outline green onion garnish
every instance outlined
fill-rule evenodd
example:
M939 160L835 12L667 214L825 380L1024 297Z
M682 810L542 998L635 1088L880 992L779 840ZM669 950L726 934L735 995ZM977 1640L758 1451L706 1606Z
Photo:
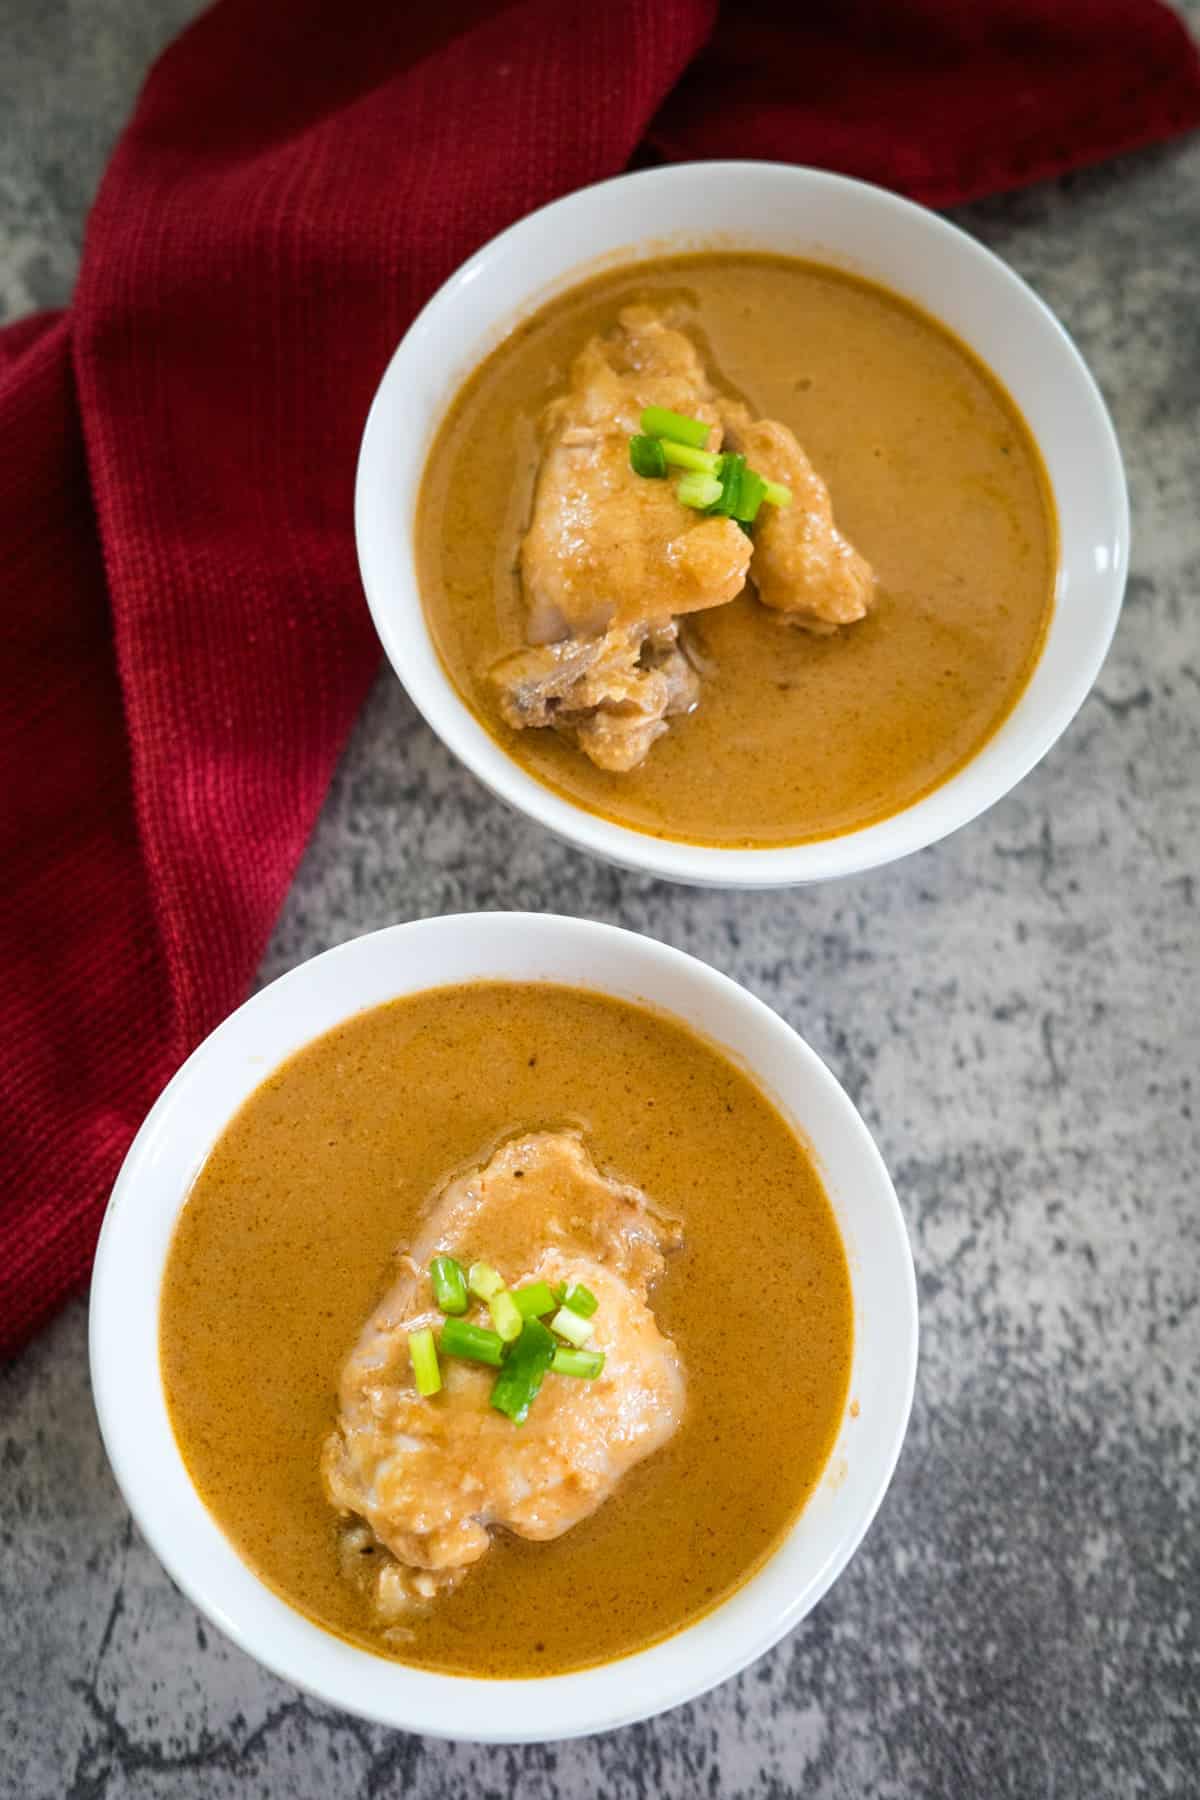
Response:
M642 432L653 438L670 440L676 443L701 448L706 445L711 427L703 421L683 415L662 407L652 406L644 410L641 417Z
M720 497L709 508L710 512L719 516L733 516L738 502L742 477L746 466L744 456L737 453L726 453L721 456L718 474L721 485Z
M554 1352L551 1367L555 1373L580 1379L595 1379L603 1370L606 1355L600 1351L560 1346Z
M697 510L705 510L721 497L722 487L720 480L713 476L700 473L692 473L684 476L678 483L676 489L677 496L682 503Z
M523 1424L554 1356L555 1346L551 1334L538 1319L532 1318L525 1321L521 1332L492 1388L490 1399L491 1406L511 1419L514 1424Z
M565 1293L562 1304L567 1308L584 1318L591 1318L597 1310L599 1302L594 1294L583 1283L572 1283Z
M732 515L741 523L748 526L754 522L762 502L766 496L767 482L755 471L748 468L742 468L737 499Z
M562 1301L556 1297L555 1291L543 1280L538 1280L514 1291L512 1297L520 1314L525 1318L542 1316L553 1311Z
M459 1315L466 1312L468 1304L466 1277L461 1265L453 1257L441 1255L434 1258L430 1268L430 1274L434 1299L441 1312L448 1315Z
M442 1383L432 1328L427 1327L408 1333L408 1346L417 1392L424 1397L430 1397L441 1389Z
M468 1272L468 1284L470 1291L480 1299L486 1302L503 1287L503 1279L496 1270L484 1262L477 1262L472 1264Z
M692 419L660 407L648 407L642 414L642 434L630 438L630 464L638 475L661 479L670 465L689 472L676 490L683 504L721 516L729 516L745 527L752 525L763 501L782 508L792 505L792 493L785 484L769 481L747 466L743 455L735 452L715 453L705 449L710 429L703 421ZM703 486L696 476L710 478Z
M594 1327L590 1321L564 1305L553 1317L550 1322L551 1330L568 1341L577 1349L585 1346L593 1334Z
M636 435L630 438L630 463L635 473L646 478L663 478L667 472L667 460L661 443L655 438L643 435Z
M505 1289L501 1288L491 1296L487 1303L495 1329L505 1344L514 1342L520 1335L524 1321L512 1295Z
M440 1332L440 1349L444 1355L500 1367L503 1361L504 1343L497 1332L454 1317L447 1319Z
M666 463L690 471L700 472L715 478L719 471L720 458L717 454L670 441L664 441L661 446Z

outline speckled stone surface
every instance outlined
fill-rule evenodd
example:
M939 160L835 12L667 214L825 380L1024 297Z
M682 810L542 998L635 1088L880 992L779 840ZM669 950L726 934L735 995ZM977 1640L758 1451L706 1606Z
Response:
M1094 696L1046 762L985 819L897 868L816 890L760 897L678 890L589 863L504 811L448 759L390 679L380 679L342 766L266 960L264 980L336 941L392 921L462 908L547 908L618 921L706 957L772 1003L822 1051L865 1113L893 1172L915 1246L923 1311L923 1352L913 1424L894 1487L854 1564L806 1624L740 1679L650 1725L575 1744L496 1752L366 1728L300 1697L225 1644L174 1590L132 1528L105 1466L88 1395L84 1304L76 1303L0 1380L0 1796L178 1800L239 1795L504 1800L620 1800L1048 1797L1078 1800L1200 1794L1200 1531L1197 1450L1200 1373L1200 1156L1192 1090L1200 1060L1200 796L1200 140L967 210L960 220L1028 277L1072 330L1105 388L1125 450L1135 512L1134 572L1117 641ZM0 318L68 297L89 195L148 59L191 10L189 0L0 0Z

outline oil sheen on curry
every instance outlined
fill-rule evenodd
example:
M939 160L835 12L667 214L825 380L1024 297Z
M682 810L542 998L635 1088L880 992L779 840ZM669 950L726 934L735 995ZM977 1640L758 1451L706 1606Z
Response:
M716 252L611 272L556 299L512 333L465 384L430 453L417 506L416 545L423 604L442 661L458 691L509 755L542 782L585 808L652 835L728 847L771 847L838 835L878 821L917 801L974 756L1015 704L1033 669L1051 617L1058 534L1048 484L1036 447L1010 398L967 349L929 317L884 290L829 268L782 258Z
M480 984L431 990L357 1015L280 1066L247 1101L215 1145L180 1213L160 1301L160 1359L172 1425L196 1489L242 1556L287 1601L329 1631L422 1668L491 1677L550 1675L618 1658L674 1633L737 1589L776 1547L819 1480L846 1411L853 1328L848 1267L831 1207L808 1149L761 1090L716 1048L660 1014L588 991L545 984Z

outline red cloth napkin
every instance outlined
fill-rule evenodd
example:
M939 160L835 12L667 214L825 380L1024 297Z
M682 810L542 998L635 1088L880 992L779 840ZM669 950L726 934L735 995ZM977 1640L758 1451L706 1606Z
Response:
M454 0L426 11L315 0L222 0L158 62L105 179L90 223L74 307L0 332L0 548L5 638L0 763L0 1353L16 1347L86 1275L107 1191L136 1127L173 1068L246 991L378 655L353 561L350 496L357 439L377 375L415 309L468 252L530 208L645 156L766 156L828 164L942 204L1042 176L1194 126L1200 118L1198 59L1175 18L1154 0L858 0L858 4L737 4L718 21L705 0L516 0L503 9Z

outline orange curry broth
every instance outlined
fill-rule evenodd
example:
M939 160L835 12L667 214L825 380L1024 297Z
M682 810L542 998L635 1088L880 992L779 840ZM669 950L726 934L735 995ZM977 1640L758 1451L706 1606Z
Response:
M677 1631L742 1584L778 1544L819 1480L845 1413L853 1336L851 1289L841 1238L810 1152L755 1083L716 1048L660 1014L588 991L545 984L479 984L428 991L366 1012L318 1039L270 1075L225 1129L197 1178L176 1228L161 1296L160 1359L171 1419L190 1475L220 1526L263 1580L303 1613L340 1636L421 1667L481 1676L553 1674L623 1656ZM553 1543L530 1543L499 1532L482 1562L398 1645L382 1638L362 1594L338 1569L338 1521L319 1480L320 1447L336 1419L338 1374L429 1194L452 1168L484 1157L506 1133L567 1124L582 1126L594 1157L683 1220L685 1239L651 1301L687 1365L685 1420L667 1446L633 1469L607 1504Z

